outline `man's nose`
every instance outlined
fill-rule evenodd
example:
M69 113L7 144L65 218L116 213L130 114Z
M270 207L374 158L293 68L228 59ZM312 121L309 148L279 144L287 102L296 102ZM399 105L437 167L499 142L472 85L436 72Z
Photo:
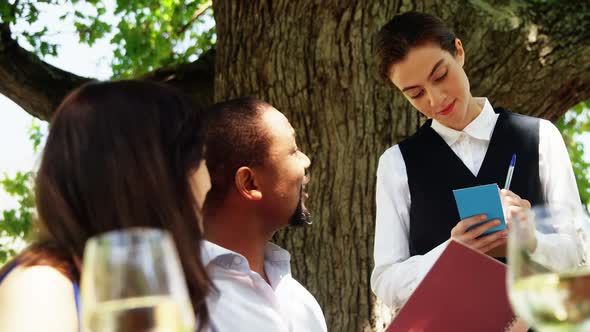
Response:
M305 153L301 152L301 156L304 166L305 169L309 168L311 164L311 160L310 159Z

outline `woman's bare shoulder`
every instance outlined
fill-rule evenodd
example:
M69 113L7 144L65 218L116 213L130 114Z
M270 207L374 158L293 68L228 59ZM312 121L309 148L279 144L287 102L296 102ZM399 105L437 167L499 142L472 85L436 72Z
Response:
M77 331L77 312L72 282L58 270L49 266L32 266L30 267L17 267L9 273L0 285L0 331L32 331L36 329L47 331Z

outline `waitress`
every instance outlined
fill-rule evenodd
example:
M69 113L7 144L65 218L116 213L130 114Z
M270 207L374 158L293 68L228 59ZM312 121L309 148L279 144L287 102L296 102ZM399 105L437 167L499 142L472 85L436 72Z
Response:
M519 157L510 189L500 191L507 214L539 204L566 203L577 209L581 206L572 167L561 135L553 124L545 120L512 113L498 108L494 109L487 98L477 98L472 96L468 79L464 70L466 55L462 43L439 18L425 13L408 12L396 16L379 31L376 44L381 73L385 80L395 86L416 109L429 119L415 134L385 151L380 158L377 173L376 193L377 207L374 253L375 265L371 278L371 287L379 299L391 307L399 307L405 302L440 255L449 239L455 239L481 252L496 256L505 256L507 229L481 237L484 232L500 224L498 219L470 228L487 219L483 214L460 220L452 192L455 189L490 183L503 183L513 153ZM537 241L535 254L546 260L565 264L576 256L574 244L560 243L559 250L555 250L556 244Z

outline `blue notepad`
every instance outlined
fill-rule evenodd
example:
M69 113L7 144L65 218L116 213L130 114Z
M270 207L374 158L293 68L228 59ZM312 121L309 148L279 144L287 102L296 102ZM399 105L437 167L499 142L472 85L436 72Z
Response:
M486 235L505 229L506 225L500 195L499 187L495 184L489 184L454 190L453 191L461 220L479 214L486 214L488 218L484 221L471 227L472 228L494 219L499 219L501 224L483 233L482 235Z

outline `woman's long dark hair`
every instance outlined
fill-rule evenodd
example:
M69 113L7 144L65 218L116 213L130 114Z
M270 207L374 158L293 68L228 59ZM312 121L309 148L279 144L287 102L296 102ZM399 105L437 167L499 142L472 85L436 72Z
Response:
M78 281L80 272L76 262L82 258L85 243L87 239L102 232L136 226L154 227L168 230L174 238L185 274L194 310L201 327L209 322L205 299L211 283L200 260L200 248L202 237L200 214L189 180L203 157L205 141L202 110L195 107L191 101L166 86L143 81L89 82L66 97L53 116L49 133L36 179L36 201L39 220L46 234L15 259L18 263L25 266L42 264L54 266L73 281Z

